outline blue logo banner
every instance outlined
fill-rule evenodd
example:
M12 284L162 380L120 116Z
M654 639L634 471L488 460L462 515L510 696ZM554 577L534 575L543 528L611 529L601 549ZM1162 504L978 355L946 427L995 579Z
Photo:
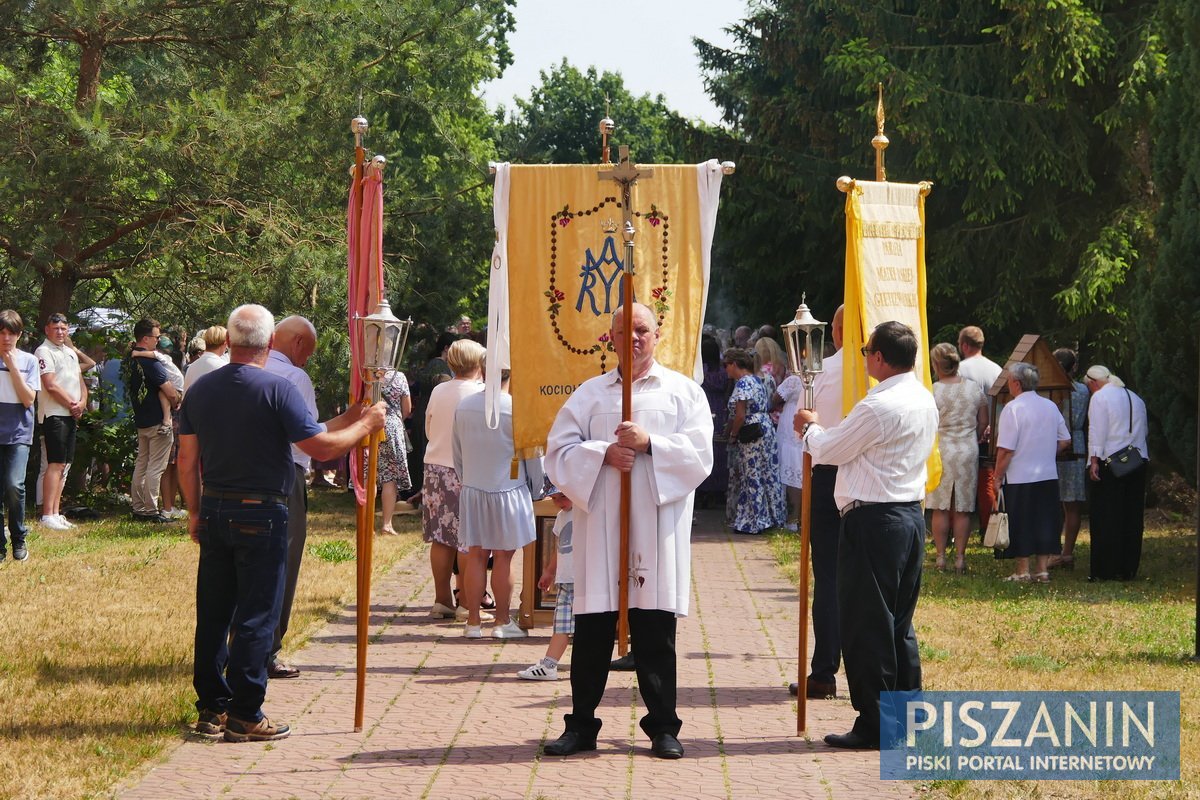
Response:
M1179 692L1045 691L882 692L880 778L895 780L1178 780L1180 776L1180 696Z

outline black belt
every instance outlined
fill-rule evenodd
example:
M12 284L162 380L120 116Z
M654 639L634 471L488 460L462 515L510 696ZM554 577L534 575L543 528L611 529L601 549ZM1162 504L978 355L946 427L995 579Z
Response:
M840 516L844 518L851 512L857 509L869 506L885 506L892 507L901 506L918 505L921 501L876 501L854 500L839 510Z
M235 501L246 503L268 503L287 504L287 497L281 494L234 491L227 491L205 488L203 492L203 496L217 499Z
M878 505L882 503L882 501L874 501L854 500L839 510L840 517L845 517L851 512L859 508L871 505Z

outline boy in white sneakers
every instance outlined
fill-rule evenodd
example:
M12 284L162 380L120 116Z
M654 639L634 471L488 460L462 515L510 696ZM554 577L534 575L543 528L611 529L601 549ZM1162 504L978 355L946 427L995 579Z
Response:
M553 582L559 586L554 614L553 633L545 655L540 661L516 673L520 679L548 681L558 679L558 663L565 653L570 637L574 632L573 598L572 503L568 496L551 486L546 494L560 510L556 518L553 530L557 540L557 546L538 581L539 588L546 592Z

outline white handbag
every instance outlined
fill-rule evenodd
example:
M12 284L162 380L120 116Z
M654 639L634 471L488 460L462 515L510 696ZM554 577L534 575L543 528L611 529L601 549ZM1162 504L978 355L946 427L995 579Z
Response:
M1003 499L1003 489L998 494L997 506L990 517L984 538L984 546L996 549L1006 549L1010 544L1009 529L1009 522Z

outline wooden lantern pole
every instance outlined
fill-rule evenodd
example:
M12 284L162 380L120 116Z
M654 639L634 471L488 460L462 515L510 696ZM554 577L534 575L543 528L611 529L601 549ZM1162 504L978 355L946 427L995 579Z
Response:
M375 432L362 440L358 446L360 454L359 463L366 463L364 501L356 510L356 666L356 680L354 732L362 732L365 708L365 686L374 536L374 511L376 492L378 446L383 437L381 432ZM362 120L363 126L354 128L356 141L354 176L355 183L350 211L352 236L360 236L366 196L365 183L368 173L365 163L365 152L362 146L362 132L366 127L366 121ZM374 309L379 303L383 289L376 265L381 264L382 255L379 249L376 232L371 230L368 242L358 241L356 270L364 263L367 267L368 307ZM364 384L371 388L359 398L351 397L351 401L373 404L379 402L381 393L377 375L363 374ZM385 160L377 156L370 166L370 176L374 178L383 168ZM361 248L365 244L368 249L364 262ZM352 328L351 336L357 335Z
M811 510L812 496L812 456L806 449L803 455L802 476L803 489L801 497L800 526L799 587L800 608L799 619L799 641L797 695L798 704L797 721L797 735L802 736L806 733L808 649L807 645L809 624L809 583ZM813 408L811 379L805 378L805 407L808 411Z

